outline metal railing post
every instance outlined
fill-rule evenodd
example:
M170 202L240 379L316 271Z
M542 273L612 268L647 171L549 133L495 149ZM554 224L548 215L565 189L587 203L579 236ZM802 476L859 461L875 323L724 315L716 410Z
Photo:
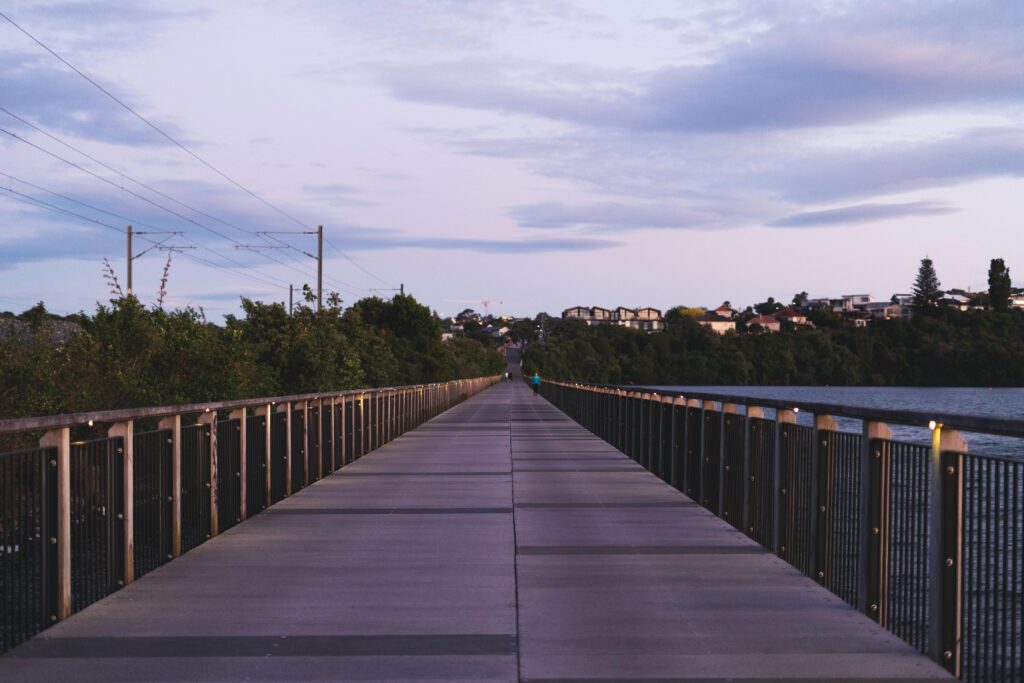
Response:
M930 500L928 535L928 555L930 582L929 603L931 617L928 624L928 652L933 659L955 676L961 676L962 660L961 624L963 580L963 491L964 487L963 458L968 451L968 444L960 433L937 424L932 431L932 447L930 457Z
M702 488L700 460L702 456L700 444L702 440L703 409L701 401L692 398L687 400L686 421L686 445L685 450L686 456L684 466L684 481L685 493L693 500L699 504L701 499ZM695 434L691 433L691 411L697 411L698 420L695 420L698 424ZM698 443L696 451L693 447L694 442Z
M747 405L745 410L744 423L744 439L742 468L743 472L742 480L743 484L742 503L742 530L749 536L753 536L754 529L751 525L751 509L752 487L755 480L751 465L751 443L752 419L764 419L764 412L760 407Z
M776 424L774 446L772 457L773 476L772 497L773 545L772 552L786 559L787 551L788 535L782 527L782 515L783 505L787 504L785 483L782 477L783 448L788 446L788 440L789 430L787 425L796 424L796 415L794 411L783 409L776 409Z
M812 488L810 530L810 569L812 574L820 584L827 586L831 583L830 562L832 542L831 529L834 502L831 498L831 486L835 464L830 433L838 431L837 423L831 416L819 414L814 416L814 426L812 442L811 473Z
M719 461L718 484L718 509L716 514L723 519L728 517L725 504L726 492L725 484L727 473L731 471L726 461L727 457L726 444L726 428L729 420L737 419L738 411L738 406L731 403L722 403L721 412L719 440Z
M860 507L860 524L858 550L858 609L879 623L885 626L885 583L884 570L888 546L887 539L887 506L889 479L889 448L879 442L891 440L891 429L885 424L880 422L864 421L862 429Z

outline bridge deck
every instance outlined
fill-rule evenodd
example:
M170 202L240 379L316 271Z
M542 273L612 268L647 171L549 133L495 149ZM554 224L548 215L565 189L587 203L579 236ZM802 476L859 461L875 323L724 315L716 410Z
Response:
M494 387L103 600L0 658L0 679L7 681L334 680L338 679L417 680L613 679L902 680L945 678L944 671L576 424L517 382Z

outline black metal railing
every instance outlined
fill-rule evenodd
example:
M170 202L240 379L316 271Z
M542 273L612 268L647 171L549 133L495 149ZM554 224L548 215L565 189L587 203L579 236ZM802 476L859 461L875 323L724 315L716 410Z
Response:
M620 450L966 681L1021 681L1024 666L1024 458L969 453L961 431L1024 438L1024 421L961 415L926 415L922 413L705 393L684 393L654 388L544 382L540 392L573 419ZM932 446L893 440L889 423L930 427ZM840 431L834 417L861 420L861 433ZM812 414L811 424L798 424L797 413ZM774 410L775 416L766 418L764 409Z
M44 432L38 448L0 454L0 653L51 625L322 478L498 381L496 376L435 384L5 420L0 420L0 434ZM134 425L158 422L158 428L134 433ZM90 439L72 440L74 436L89 435Z
M173 432L169 428L134 434L133 498L134 576L139 577L169 561L173 556L173 462Z
M12 452L0 457L0 603L0 650L8 649L25 640L57 620L57 518L56 501L57 475L56 448L40 448Z

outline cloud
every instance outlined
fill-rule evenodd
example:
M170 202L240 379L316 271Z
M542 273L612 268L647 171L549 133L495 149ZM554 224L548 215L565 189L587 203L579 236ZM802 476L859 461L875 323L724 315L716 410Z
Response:
M365 207L378 206L377 202L369 201L358 196L363 190L354 186L338 183L331 183L318 185L305 185L302 189L316 201L328 204L350 207L359 206Z
M839 199L891 194L954 185L983 178L1024 176L1024 130L1008 128L976 129L940 140L880 146L862 150L793 154L783 166L737 177L734 182L754 184L772 189L788 200L800 202L821 202Z
M165 146L169 144L166 140L77 75L45 59L0 52L0 92L3 96L0 105L16 116L27 120L51 133L68 134L78 138L129 146ZM0 113L0 126L27 135L32 134L31 127L4 113ZM160 121L156 124L174 137L187 141L185 134L173 124ZM115 85L104 85L123 101L137 102L138 98L122 92Z
M533 64L519 60L478 59L410 65L380 70L381 81L393 96L403 100L534 116L582 125L646 132L666 131L695 134L782 130L864 123L927 110L964 105L990 106L1024 102L1024 46L1014 38L1024 31L1024 9L1000 9L1000 21L964 21L968 11L950 5L936 6L917 4L913 8L865 9L806 23L791 20L717 55L710 63L671 65L641 75L626 69L600 69L573 64ZM951 38L950 25L961 28Z
M345 250L366 250L422 249L444 251L466 251L485 254L522 254L564 252L589 252L619 247L622 243L610 240L589 238L562 238L540 239L528 238L504 240L496 240L465 238L427 237L404 235L375 237L367 235L356 237L349 237L343 243Z
M134 3L106 2L102 0L73 1L41 2L28 5L18 14L41 20L58 21L62 24L87 22L91 25L102 24L143 24L208 17L209 11L202 9L169 9L166 4L138 2Z
M568 204L557 202L543 202L512 207L509 212L521 227L549 229L583 228L591 232L607 233L649 229L700 230L737 228L757 223L768 209L766 203L753 198L746 200L737 195L728 197L709 194L702 199L687 202L665 199L635 203L603 202Z
M801 228L843 225L853 223L862 223L913 216L943 215L955 212L959 209L940 203L922 201L896 204L885 204L869 203L826 210L798 213L767 223L771 227L792 227Z

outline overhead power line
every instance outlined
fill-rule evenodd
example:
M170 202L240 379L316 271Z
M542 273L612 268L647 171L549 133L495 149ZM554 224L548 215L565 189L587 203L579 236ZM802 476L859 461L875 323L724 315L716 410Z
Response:
M75 218L113 230L124 236L126 231L114 225L86 216L7 188L0 187L0 192L7 193L8 198L26 204ZM186 258L216 269L254 281L258 283L276 288L280 286L279 282L272 282L242 270L231 269L198 256L185 253ZM152 244L156 244L156 241L139 237ZM243 268L249 268L241 264Z
M42 48L142 122L161 136L185 152L200 163L242 191L261 202L276 212L294 222L305 227L309 227L301 221L268 201L244 186L208 162L182 143L143 116L96 81L68 61L4 13L0 12L0 16Z
M84 72L79 69L6 14L0 11L0 16L32 41L116 103L162 137L186 153L207 168L234 186L282 216L302 227L312 230L312 226L300 220L243 185L209 162L145 117ZM395 286L374 274L350 257L337 246L330 244L331 247L363 272L390 287Z
M133 109L130 105L100 84L23 27L16 23L14 19L0 10L0 17L43 49L98 90L116 102L127 112L177 147L183 152L276 213L307 229L312 229L312 226L300 220L290 213L271 203L194 152L187 146ZM395 287L357 262L332 243L331 247L358 269L390 287ZM190 210L238 229L243 229L220 220L192 207L186 207ZM147 187L162 197L177 202L155 189Z
M0 132L5 134L106 184L161 210L230 242L237 246L242 244L231 237L179 212L116 183L105 177L4 128L0 128ZM140 181L99 160L53 134L0 106L0 111L78 154L111 171L119 176L194 212L205 216L245 233L260 236L260 233L242 228L212 216L151 187ZM288 268L306 277L313 277L313 272L305 271L268 254L259 254L268 260ZM333 286L354 296L359 296L349 288L364 289L329 278L324 278ZM244 265L227 257L220 257L238 265ZM206 250L213 251L210 247L203 246Z
M393 284L381 278L368 270L349 256L343 251L325 238L325 242L347 260L368 275L391 288L395 289Z
M144 202L236 245L241 245L241 243L227 235L214 229L179 212L120 185L69 159L44 148L21 136L0 126L0 132L9 136L102 182L122 191ZM313 277L312 273L301 270L290 264L267 254L261 254L267 259L292 270L306 277ZM222 255L218 254L222 258L243 267L250 267L239 262ZM205 245L199 245L214 253L212 249ZM282 280L282 284L288 284Z

